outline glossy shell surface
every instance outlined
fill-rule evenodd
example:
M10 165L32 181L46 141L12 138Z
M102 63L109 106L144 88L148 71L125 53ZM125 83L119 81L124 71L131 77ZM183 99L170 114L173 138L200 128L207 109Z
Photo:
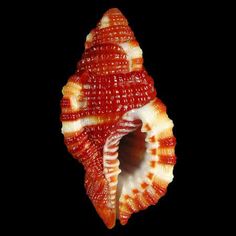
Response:
M95 29L88 34L85 44L85 50L78 64L75 74L70 77L67 83L63 88L63 97L61 101L61 111L62 131L66 145L72 156L81 162L85 169L85 185L86 191L97 212L108 228L114 227L117 218L122 224L126 224L132 214L157 203L160 198L165 194L168 185L173 179L173 169L176 159L174 150L175 146L175 139L172 132L173 122L167 117L165 105L157 98L153 80L143 66L142 51L126 19L118 9L112 8L105 13Z

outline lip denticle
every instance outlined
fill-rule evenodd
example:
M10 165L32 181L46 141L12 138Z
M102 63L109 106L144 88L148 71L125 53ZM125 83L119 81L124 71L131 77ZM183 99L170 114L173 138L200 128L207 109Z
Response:
M70 77L67 84L63 88L63 97L61 101L61 111L62 131L68 151L83 164L85 171L85 188L88 195L100 217L108 228L113 228L117 218L124 226L133 213L137 212L157 203L160 198L165 194L168 184L173 180L173 170L176 160L174 149L175 145L175 139L172 132L173 122L167 117L165 105L157 98L153 80L143 66L142 51L126 19L118 9L112 8L106 12L96 27L88 34L85 44L85 50L78 64L75 74Z

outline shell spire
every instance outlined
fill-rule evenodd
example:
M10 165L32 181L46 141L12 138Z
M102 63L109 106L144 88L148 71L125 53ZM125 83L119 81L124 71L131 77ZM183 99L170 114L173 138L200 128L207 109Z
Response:
M95 73L100 75L104 75L122 73L126 73L137 70L141 70L143 64L142 51L131 30L126 19L120 11L116 8L112 8L105 13L95 29L92 30L88 35L86 39L85 46L85 52L83 55L81 60L78 65L78 70L88 70Z
M114 227L117 217L122 224L126 224L132 214L157 203L160 197L164 195L167 187L173 177L173 169L176 159L174 151L175 145L175 139L172 132L173 122L167 117L165 105L156 97L156 92L152 78L143 67L142 51L129 25L127 20L117 8L112 8L105 13L95 28L88 34L85 44L85 50L81 59L78 63L76 73L70 77L67 83L63 88L63 97L61 101L61 111L62 131L68 151L83 164L86 172L85 177L85 185L86 191L97 212L108 228Z

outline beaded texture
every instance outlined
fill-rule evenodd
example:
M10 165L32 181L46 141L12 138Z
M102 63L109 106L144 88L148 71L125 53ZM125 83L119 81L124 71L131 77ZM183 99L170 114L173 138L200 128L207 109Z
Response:
M86 191L97 212L108 228L113 228L117 217L124 226L133 213L137 212L157 203L161 196L165 195L168 184L173 180L173 169L176 159L174 151L175 145L175 139L172 132L173 122L167 117L165 105L156 96L153 79L148 74L143 65L142 51L131 30L126 19L118 9L112 8L105 13L95 29L88 34L85 44L85 51L78 63L76 73L70 77L67 83L63 88L63 97L61 101L61 111L62 131L66 145L72 156L81 162L86 170L85 179L85 185Z

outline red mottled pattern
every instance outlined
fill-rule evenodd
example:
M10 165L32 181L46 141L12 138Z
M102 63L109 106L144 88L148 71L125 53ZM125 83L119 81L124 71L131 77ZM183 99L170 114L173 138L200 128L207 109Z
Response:
M86 70L95 73L95 74L104 75L120 73L128 73L129 71L129 63L127 60L126 55L124 51L120 46L114 44L110 44L106 43L108 44L97 45L90 48L86 50L82 57L82 58L78 64L78 71Z
M128 23L126 19L121 13L116 10L112 9L110 9L103 15L105 16L109 16L109 26L104 28L100 28L101 24L99 23L97 27L91 31L91 33L92 41L86 41L85 46L86 49L95 45L99 45L109 43L118 44L124 42L131 41L135 40L134 34L128 25Z
M128 26L128 22L127 20L120 11L115 8L112 8L108 10L104 15L105 16L109 16L109 23L111 26L120 25L124 25ZM98 27L100 24L99 22Z
M176 156L174 155L159 155L159 161L157 162L164 164L174 165L176 162Z
M66 108L70 108L70 106L71 108L70 99L63 97L61 101L61 107L62 109Z
M157 193L158 196L160 197L164 195L166 193L167 189L163 187L161 187L158 183L157 185L154 181L153 183L153 186L152 186Z
M119 25L115 26L111 26L104 28L100 29L96 29L90 32L93 38L92 42L86 42L86 48L93 47L91 46L102 44L111 43L109 42L116 43L120 43L134 40L135 38L133 33L129 27L125 25Z
M130 28L126 19L118 9L110 9L104 14L105 28L102 27L101 21L90 33L87 38L85 45L85 50L80 61L78 62L75 74L70 77L68 86L64 91L64 96L61 101L61 121L64 123L75 121L79 121L84 122L83 118L91 118L95 123L99 118L100 124L90 124L80 123L78 127L83 127L73 132L64 132L65 143L70 153L78 160L82 163L86 170L85 179L85 186L87 193L98 213L108 228L112 228L115 223L116 215L115 208L111 208L110 189L109 184L104 174L103 157L103 150L107 137L112 134L116 134L125 135L132 131L132 125L124 131L117 131L122 129L122 116L127 112L133 109L139 108L153 100L156 96L153 80L148 74L142 66L143 60L141 56L137 58L133 58L131 64L124 50L119 44L127 42L130 48L138 47L138 44L131 29ZM142 185L144 191L143 195L145 201L139 200L139 193L136 200L127 196L126 212L120 213L120 220L122 224L126 223L132 213L147 208L149 204L155 204L158 200L160 196L164 195L166 188L163 188L157 184L153 186L158 195L151 195L148 191L148 184L144 182ZM175 155L159 155L159 160L150 162L150 166L154 168L159 163L174 165L176 160ZM161 148L174 148L175 144L175 138L171 137L156 140L156 137L151 137L152 142L158 141ZM166 112L166 107L159 99L155 99L153 105L159 113ZM141 125L140 119L130 122L138 126ZM147 122L145 126L147 131L151 129ZM130 121L124 121L128 127ZM150 174L148 178L154 178ZM135 194L139 190L133 190ZM131 68L136 71L130 72ZM115 190L116 186L111 187ZM107 152L111 155L115 154Z
M174 147L176 143L176 138L174 137L169 137L161 139L158 140L160 147L164 148L165 147Z
M83 87L81 93L86 99L87 103L86 107L74 112L71 111L66 113L62 111L61 118L62 121L68 121L77 120L78 118L85 117L91 115L106 115L110 113L118 112L120 116L124 113L130 110L141 107L146 104L150 101L155 98L156 92L153 85L153 81L151 77L144 71L138 71L130 72L126 74L120 74L105 76L98 76L91 73L85 72L76 76L71 77L70 81L83 83L82 84ZM66 104L67 106L68 102L63 101L62 105Z

